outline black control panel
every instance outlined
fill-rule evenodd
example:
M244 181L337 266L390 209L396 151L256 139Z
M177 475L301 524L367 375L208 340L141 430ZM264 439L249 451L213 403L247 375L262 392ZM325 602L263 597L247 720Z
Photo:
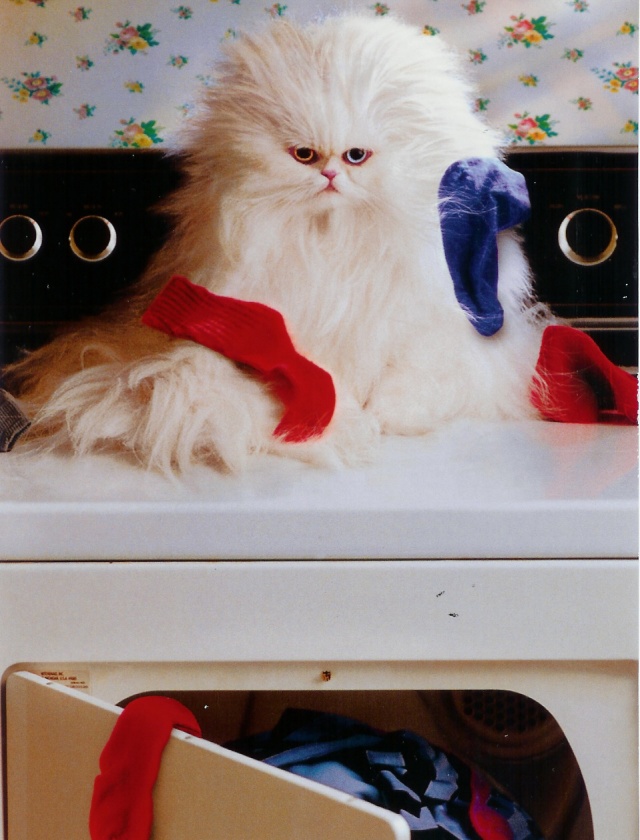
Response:
M172 161L156 151L0 151L0 365L15 357L22 347L33 347L47 339L61 324L101 310L137 278L166 233L165 222L152 208L179 180ZM507 164L525 174L531 198L532 214L522 231L536 282L537 293L557 314L589 332L613 361L631 367L637 365L638 249L637 191L637 156L635 151L547 150L510 153Z
M149 257L160 244L166 232L163 218L151 209L179 180L166 159L156 154L117 152L33 152L11 151L0 155L0 364L14 358L21 348L31 348L48 339L62 324L100 311L139 276Z
M550 304L556 314L589 333L617 364L637 366L638 340L638 196L637 155L635 151L584 150L512 153L508 162L511 167L522 172L526 179L532 206L530 219L524 226L525 245L536 282L536 291L539 298Z

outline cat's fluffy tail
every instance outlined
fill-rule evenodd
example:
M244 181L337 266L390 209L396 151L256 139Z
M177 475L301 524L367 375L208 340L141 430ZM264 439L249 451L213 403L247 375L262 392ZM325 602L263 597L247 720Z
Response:
M61 334L53 340L5 367L2 372L3 383L14 394L26 402L34 411L45 403L63 381L74 374L99 365L132 359L154 352L167 344L167 337L153 332L140 324L124 324L114 319L110 322L106 316L99 319L89 320L72 332Z
M124 337L115 327L111 338L106 330L60 338L8 369L7 381L34 419L28 436L40 450L70 450L78 454L99 451L126 451L145 466L167 473L186 470L194 461L209 462L234 470L241 469L249 453L263 449L278 421L276 401L254 380L240 372L231 362L197 345L169 339L146 328L128 328Z
M184 473L196 463L207 463L232 472L244 470L250 456L262 452L287 455L305 461L332 467L366 461L372 456L379 433L378 421L347 396L341 398L335 415L325 436L298 444L284 442L273 435L282 415L282 405L263 383L222 356L192 342L172 339L145 327L85 330L66 338L60 338L12 366L8 376L33 419L28 439L34 451L117 452L164 474Z

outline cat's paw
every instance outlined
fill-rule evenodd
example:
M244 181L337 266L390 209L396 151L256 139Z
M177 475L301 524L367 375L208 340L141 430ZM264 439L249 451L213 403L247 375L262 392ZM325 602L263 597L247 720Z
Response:
M104 364L76 373L62 384L36 417L35 432L50 434L55 445L65 444L80 454L92 451L119 451L129 453L145 466L165 473L186 471L195 462L211 463L232 471L241 470L252 453L267 450L280 413L279 406L260 383L243 373L227 360L196 345L182 344L166 353L146 357L131 363Z
M377 419L383 434L392 435L414 436L428 433L438 426L450 406L446 406L439 402L435 387L431 392L426 382L415 374L397 372L382 381L371 396L367 405L368 409Z
M278 454L298 459L317 466L336 468L344 466L356 466L369 463L375 458L380 442L380 426L378 420L369 412L362 409L351 396L339 397L334 416L325 431L320 435L299 443L290 443L274 439L271 449Z

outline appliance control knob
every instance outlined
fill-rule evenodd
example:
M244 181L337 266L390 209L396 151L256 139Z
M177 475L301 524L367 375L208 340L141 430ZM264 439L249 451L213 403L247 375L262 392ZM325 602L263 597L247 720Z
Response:
M0 224L0 254L11 261L24 261L36 256L42 244L42 231L38 223L28 215L16 214L4 218Z
M604 262L613 254L617 245L618 235L615 224L607 214L600 210L593 208L582 208L569 213L563 220L558 231L558 240L559 246L566 258L576 264L586 266L594 266Z
M71 249L76 256L87 262L97 262L105 259L112 253L116 245L117 237L115 229L110 221L102 216L94 215L87 215L77 220L70 231L69 242Z

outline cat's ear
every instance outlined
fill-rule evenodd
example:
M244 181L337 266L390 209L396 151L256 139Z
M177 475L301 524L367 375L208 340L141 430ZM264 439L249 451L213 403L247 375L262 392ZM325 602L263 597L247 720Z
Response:
M469 158L454 162L445 172L439 185L439 207L441 230L446 258L457 300L466 312L475 329L484 336L494 335L503 325L504 313L498 298L498 264L497 233L525 221L530 211L529 197L524 177L497 159L489 158Z

